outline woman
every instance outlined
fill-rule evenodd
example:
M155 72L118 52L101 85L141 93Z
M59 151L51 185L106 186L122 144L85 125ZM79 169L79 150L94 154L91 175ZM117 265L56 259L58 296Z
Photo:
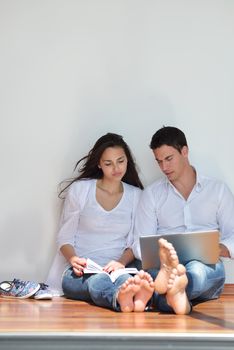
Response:
M142 271L134 277L128 274L122 274L113 284L108 274L113 271L123 268L135 259L131 248L133 243L133 226L136 206L143 186L138 176L132 155L128 146L121 136L113 133L109 133L99 138L89 153L78 161L75 168L78 168L80 174L74 179L61 191L60 195L67 191L58 237L58 247L69 266L62 275L62 289L65 296L69 298L93 302L97 305L119 311L143 311L148 300L153 292L152 278L147 273ZM87 263L87 257L101 265L107 274L83 274ZM57 283L57 287L61 277L58 273L58 264L61 254L54 263L47 282L53 287Z

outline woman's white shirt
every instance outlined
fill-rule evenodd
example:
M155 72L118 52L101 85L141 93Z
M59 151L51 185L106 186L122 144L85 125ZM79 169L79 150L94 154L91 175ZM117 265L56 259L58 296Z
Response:
M105 210L97 201L96 196L96 180L84 180L82 181L74 182L70 187L66 200L63 214L58 235L58 244L60 249L62 245L69 243L73 245L78 256L86 258L88 257L94 260L99 264L103 266L111 260L115 260L119 259L125 249L132 246L134 240L133 235L133 221L135 213L135 209L139 198L140 190L133 186L123 183L123 194L119 202L116 207L109 211ZM88 186L88 191L79 192L80 186Z
M61 274L68 264L62 255L59 250L64 244L71 244L79 257L90 258L102 266L103 266L111 260L118 260L126 248L131 248L134 242L133 229L136 210L141 192L140 188L123 183L123 194L119 202L116 207L109 211L105 210L97 201L96 196L96 180L81 180L75 182L69 187L64 204L57 241L58 245L58 252L50 271L47 281L51 288L60 292L55 294L61 294Z

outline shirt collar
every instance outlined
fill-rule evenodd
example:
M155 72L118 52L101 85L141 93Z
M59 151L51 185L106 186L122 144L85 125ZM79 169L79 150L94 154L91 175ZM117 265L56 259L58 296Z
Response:
M202 177L197 169L193 166L194 169L196 173L196 182L194 186L194 190L197 192L200 192L202 190L204 182ZM167 186L170 186L175 189L175 188L171 182L169 181L167 177L165 177L165 182Z
M196 182L194 188L194 189L196 192L200 192L202 190L203 186L203 182L202 179L203 181L202 177L199 172L195 167L193 167L196 173Z

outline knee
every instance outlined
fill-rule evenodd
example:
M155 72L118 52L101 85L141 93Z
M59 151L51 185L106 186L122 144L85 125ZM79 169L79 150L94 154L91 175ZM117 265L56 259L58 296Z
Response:
M70 277L68 275L64 275L62 279L62 288L64 295L68 297L70 296L73 285L73 284Z
M224 267L222 262L218 262L217 264L213 265L206 265L201 262L197 261L190 261L186 266L188 281L188 286L190 286L195 290L200 291L198 290L203 290L209 288L209 286L215 284L216 287L221 286L222 286L225 280L225 272Z
M64 273L62 277L62 289L64 293L64 295L70 298L74 298L74 293L76 292L77 288L77 282L79 278L74 273L72 268L68 268Z
M206 281L206 272L205 265L202 263L198 261L191 261L187 264L186 265L186 270L188 279L188 283L193 285L194 287L196 284L196 288L199 289L199 286L202 287Z
M95 290L102 289L107 285L109 285L111 281L109 276L106 274L102 273L98 274L100 273L96 274L95 274L91 276L90 275L89 281L89 285L88 283L89 290Z

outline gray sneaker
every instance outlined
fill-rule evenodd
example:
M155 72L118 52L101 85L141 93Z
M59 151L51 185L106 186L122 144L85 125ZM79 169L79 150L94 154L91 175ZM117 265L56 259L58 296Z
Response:
M44 283L40 283L40 288L33 296L33 298L37 300L48 299L52 299L53 297L51 290L50 290L48 285Z

